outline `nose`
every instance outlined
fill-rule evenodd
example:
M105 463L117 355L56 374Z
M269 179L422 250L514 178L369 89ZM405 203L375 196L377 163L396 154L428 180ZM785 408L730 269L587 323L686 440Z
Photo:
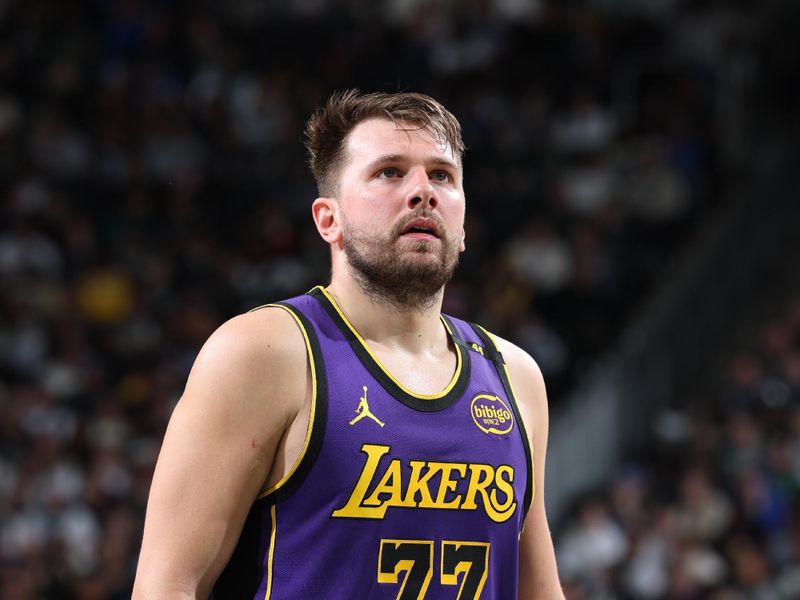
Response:
M436 207L438 203L434 188L427 173L424 169L418 169L407 175L410 185L407 192L406 201L408 206L413 209L417 207L421 204L426 205L432 209Z

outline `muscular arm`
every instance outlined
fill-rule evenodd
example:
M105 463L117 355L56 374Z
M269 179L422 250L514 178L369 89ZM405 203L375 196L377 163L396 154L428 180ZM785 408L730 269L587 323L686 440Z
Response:
M552 540L546 517L544 503L544 476L548 429L548 413L546 393L543 378L538 366L528 354L507 341L495 338L508 366L509 376L529 438L534 466L534 498L526 519L520 542L519 573L519 600L563 600L564 596L559 582Z
M268 479L281 436L300 411L309 393L305 349L301 335L291 317L281 309L269 308L234 318L215 332L202 349L193 367L184 393L172 415L158 460L148 502L142 547L133 592L135 600L205 598L231 555L251 505Z

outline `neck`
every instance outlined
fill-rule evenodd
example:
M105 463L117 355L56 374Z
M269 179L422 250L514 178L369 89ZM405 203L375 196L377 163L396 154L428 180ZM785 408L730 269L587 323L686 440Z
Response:
M326 288L350 322L366 341L413 351L427 350L442 343L447 344L447 334L440 321L443 288L426 305L409 308L405 308L367 292L351 277L334 277L332 283Z

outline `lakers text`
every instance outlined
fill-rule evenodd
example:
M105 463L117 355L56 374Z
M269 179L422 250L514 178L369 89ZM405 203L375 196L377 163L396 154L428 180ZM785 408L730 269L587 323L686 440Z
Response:
M514 478L514 468L508 465L493 466L487 464L410 460L405 462L396 457L387 463L381 459L392 451L389 445L363 444L361 450L367 457L359 477L346 503L332 513L331 517L348 518L382 519L389 508L439 509L472 511L482 509L491 520L500 523L507 521L514 513L517 506L513 484Z

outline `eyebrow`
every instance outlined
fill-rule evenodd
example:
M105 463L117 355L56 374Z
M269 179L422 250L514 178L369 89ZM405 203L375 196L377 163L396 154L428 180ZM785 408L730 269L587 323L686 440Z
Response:
M396 162L404 162L408 160L408 156L401 154L390 154L381 156L367 164L367 169L370 170L382 164ZM458 164L454 161L438 157L434 157L424 160L427 162L437 165L446 166L458 170L459 168Z

